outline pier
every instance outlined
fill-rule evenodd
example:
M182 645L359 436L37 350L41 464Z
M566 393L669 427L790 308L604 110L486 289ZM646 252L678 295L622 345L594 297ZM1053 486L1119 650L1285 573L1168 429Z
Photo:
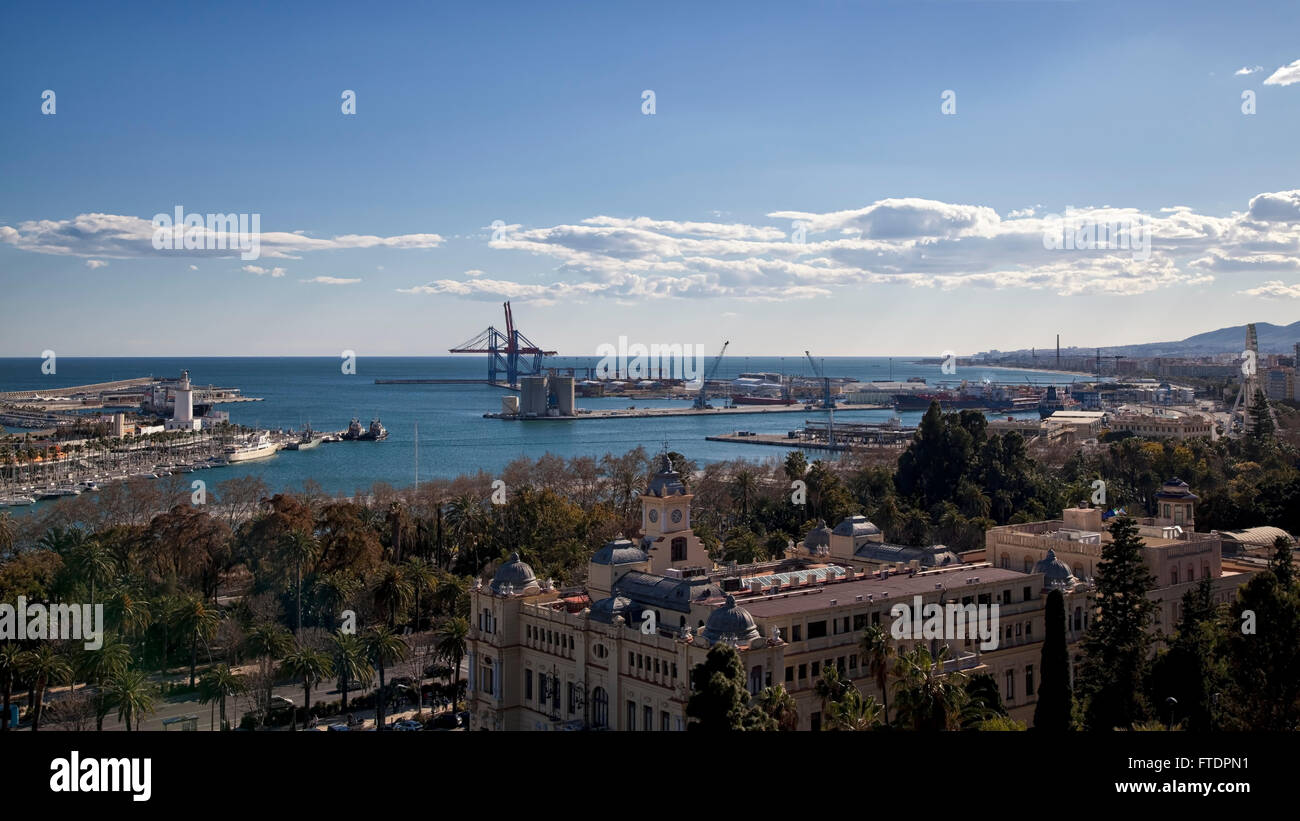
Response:
M670 408L637 408L592 410L588 409L579 409L576 414L561 416L485 413L484 418L501 419L511 421L571 421L589 419L653 418L679 416L732 416L758 414L821 413L825 411L796 404L789 406L742 406L699 409L690 407ZM856 405L849 407L836 408L839 413L890 409L888 405Z

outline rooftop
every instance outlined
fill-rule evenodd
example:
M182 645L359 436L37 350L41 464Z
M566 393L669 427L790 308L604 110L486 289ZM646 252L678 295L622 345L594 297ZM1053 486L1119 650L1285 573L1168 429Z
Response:
M966 579L979 577L979 584L1006 582L1022 583L1033 575L989 566L968 566L911 574L900 573L883 577L873 575L866 578L822 585L808 590L765 596L737 596L738 601L754 618L775 618L838 606L860 604L870 601L877 603L905 600L915 595L936 591L936 584L942 584L946 590L956 591L966 586Z

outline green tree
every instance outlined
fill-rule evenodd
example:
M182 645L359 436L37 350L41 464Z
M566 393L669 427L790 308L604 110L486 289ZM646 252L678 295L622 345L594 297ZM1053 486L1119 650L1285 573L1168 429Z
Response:
M118 719L123 722L127 731L138 730L145 716L153 714L156 695L156 690L143 671L131 669L119 671L107 685L106 692L109 705L117 708Z
M281 556L295 568L296 608L295 634L300 636L302 627L302 588L303 566L317 557L320 551L320 544L306 528L296 528L286 535L280 545Z
M1110 528L1111 540L1103 546L1096 582L1096 613L1082 642L1084 658L1079 675L1079 689L1084 705L1085 728L1092 730L1127 728L1147 717L1142 685L1147 671L1149 639L1147 629L1152 613L1152 604L1146 596L1155 582L1142 558L1144 544L1135 520L1127 516L1116 517Z
M200 643L209 641L215 634L220 621L218 613L207 605L205 599L197 594L189 594L179 600L171 615L172 624L177 629L179 636L185 639L190 648L190 678L189 685L192 689L196 684L197 651Z
M3 712L0 716L0 731L6 731L10 729L9 723L13 690L24 673L25 657L24 651L16 644L11 642L5 642L0 648L0 688L3 692Z
M1066 620L1064 596L1060 590L1052 590L1047 597L1045 613L1045 634L1040 656L1041 679L1038 690L1038 700L1035 707L1033 726L1035 730L1058 732L1070 730L1073 711L1073 695L1070 684L1069 654L1066 633Z
M714 731L775 730L777 722L759 707L751 707L749 694L745 686L745 677L739 655L729 643L719 641L708 650L705 661L695 666L691 673L695 688L687 704L686 713L691 720L687 726L687 730Z
M1223 637L1217 611L1213 601L1211 580L1205 577L1197 586L1187 591L1182 598L1180 621L1168 647L1157 655L1152 665L1148 693L1152 704L1161 706L1171 697L1176 700L1176 715L1165 715L1166 721L1177 717L1192 731L1203 732L1212 729L1214 694L1226 686L1222 660Z
M871 625L864 630L859 645L869 675L873 677L882 695L883 707L883 721L887 726L890 722L889 709L888 678L893 667L896 651L886 630L878 625Z
M97 650L81 650L77 657L76 672L87 685L94 685L97 689L94 699L96 714L97 730L102 730L103 721L108 712L109 708L103 686L120 673L129 668L132 660L130 648L116 633L107 633L103 638L102 646Z
M282 659L280 666L281 675L299 680L304 688L304 716L310 716L311 702L310 696L312 687L334 674L334 665L330 656L312 647L300 644ZM294 727L297 719L295 710Z
M363 689L368 688L373 681L374 669L369 662L365 644L355 635L336 631L331 637L334 664L342 697L341 708L345 713L348 708L348 697L350 685L354 683Z
M875 729L880 726L881 707L872 696L863 696L857 688L850 683L840 698L830 703L826 715L825 729L832 731L867 731Z
M72 668L67 659L49 642L43 642L33 650L27 651L22 664L24 672L33 683L34 702L32 730L37 732L43 714L44 698L49 685L62 683L71 679Z
M247 683L243 676L235 674L227 664L222 664L206 672L200 681L200 699L202 703L218 704L220 708L220 727L224 729L228 726L226 709L227 699L247 691Z
M794 731L798 729L798 715L796 702L780 683L773 686L764 688L758 695L756 699L757 706L775 722L779 731Z
M899 653L895 667L897 720L900 726L910 730L935 731L954 730L960 727L961 718L967 699L965 675L959 672L945 673L943 668L949 652L947 645L941 645L938 654L933 657L924 646L918 646L909 652Z
M469 622L466 618L455 616L443 621L435 635L435 651L439 658L448 663L452 680L452 691L453 709L460 689L460 664L468 651Z
M376 731L385 731L385 712L387 697L385 676L387 665L406 659L410 648L402 637L394 633L387 627L382 625L371 630L366 639L367 656L377 666L379 681L379 690L376 702Z
M1295 641L1300 632L1300 597L1292 564L1292 551L1286 542L1279 540L1267 570L1256 574L1239 589L1233 606L1227 645L1228 669L1231 678L1229 708L1230 727L1252 731L1293 731L1300 728L1300 645Z

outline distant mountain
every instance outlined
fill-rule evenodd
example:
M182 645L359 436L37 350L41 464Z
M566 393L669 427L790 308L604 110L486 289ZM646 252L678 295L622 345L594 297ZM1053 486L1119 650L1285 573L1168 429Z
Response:
M1246 339L1246 325L1238 325L1194 335L1180 341L1148 343L1120 346L1101 347L1102 355L1119 355L1127 357L1180 356L1195 356L1225 353L1239 353L1244 350ZM1281 326L1263 322L1256 324L1259 351L1263 354L1293 354L1296 343L1300 342L1300 320L1289 325ZM1062 356L1095 356L1096 348L1068 347L1061 350ZM1050 355L1047 348L1038 348L1038 356Z
M1246 338L1246 325L1240 325L1197 334L1177 342L1150 343L1103 348L1103 354L1108 353L1129 356L1184 356L1209 355L1228 352L1239 353L1244 349ZM1265 354L1293 354L1295 344L1300 341L1300 320L1289 325L1281 326L1268 323L1256 323L1259 352Z

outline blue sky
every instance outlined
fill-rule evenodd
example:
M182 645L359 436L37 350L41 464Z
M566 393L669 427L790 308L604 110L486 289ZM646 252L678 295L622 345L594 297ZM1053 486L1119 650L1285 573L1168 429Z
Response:
M0 355L121 355L438 354L499 320L506 297L529 337L564 354L583 355L616 338L715 345L729 337L733 354L930 354L1064 344L1103 345L1170 339L1245 321L1292 322L1300 312L1300 5L1293 3L909 2L570 4L222 4L209 13L199 4L6 3L0 23ZM258 213L266 236L260 259L154 250L141 226L180 205L191 213ZM1154 252L1045 250L1041 235L1070 206L1082 221L1145 220ZM356 91L356 115L340 112L342 90ZM805 223L807 244L791 248L795 220ZM56 113L42 114L43 90L55 91ZM956 114L941 112L943 91L955 91ZM655 114L641 113L645 89L655 91ZM1254 92L1255 114L1242 113L1245 90Z

